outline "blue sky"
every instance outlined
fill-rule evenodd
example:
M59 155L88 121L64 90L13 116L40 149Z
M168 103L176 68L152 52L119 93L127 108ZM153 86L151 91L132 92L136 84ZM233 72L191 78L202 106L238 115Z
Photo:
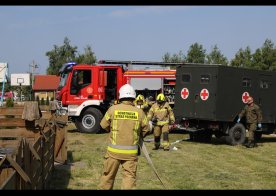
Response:
M167 51L171 54L178 53L181 49L185 55L190 45L196 42L203 45L208 54L216 43L223 54L230 60L240 48L250 47L253 52L262 45L267 38L276 44L276 6L0 6L0 62L9 62L9 73L24 73L28 71L33 59L39 66L36 72L44 75L48 66L48 59L45 52L52 50L55 45L62 46L64 38L68 37L72 45L78 47L78 51L82 53L85 46L90 45L95 53L97 59L122 60L139 60L162 61L162 57Z

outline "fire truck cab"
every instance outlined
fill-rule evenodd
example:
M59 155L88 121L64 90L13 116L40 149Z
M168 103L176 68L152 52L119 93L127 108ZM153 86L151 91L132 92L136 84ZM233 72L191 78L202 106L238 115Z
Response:
M88 65L82 64L78 65L73 62L63 65L59 72L61 77L56 99L62 104L62 108L68 112L68 115L75 124L80 132L95 133L100 130L100 121L102 118L104 113L110 105L111 101L118 99L118 89L126 83L123 76L123 66L117 65L111 65L107 66L101 65Z

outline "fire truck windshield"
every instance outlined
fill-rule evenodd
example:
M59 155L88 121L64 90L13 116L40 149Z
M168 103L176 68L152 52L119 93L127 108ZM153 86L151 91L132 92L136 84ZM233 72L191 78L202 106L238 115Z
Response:
M60 90L65 86L67 82L68 76L69 73L67 72L65 72L61 74L60 77L60 81L59 85L58 90Z

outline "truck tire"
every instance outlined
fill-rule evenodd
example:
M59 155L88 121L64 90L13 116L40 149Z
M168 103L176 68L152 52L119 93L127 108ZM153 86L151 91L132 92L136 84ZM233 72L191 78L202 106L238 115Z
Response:
M226 142L231 145L236 145L243 144L245 142L246 136L246 130L242 123L238 123L236 124L229 130L229 134L226 138Z
M99 110L95 108L89 108L83 112L83 114L76 119L76 123L75 123L78 130L83 133L92 133L94 134L99 132L101 128L100 126L100 122L103 117L103 115L100 110Z

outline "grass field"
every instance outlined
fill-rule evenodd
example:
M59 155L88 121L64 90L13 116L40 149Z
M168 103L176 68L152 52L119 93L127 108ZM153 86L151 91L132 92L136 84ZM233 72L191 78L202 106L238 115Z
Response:
M242 145L236 146L230 146L225 144L223 140L212 138L211 143L198 143L188 141L189 136L186 134L170 133L169 138L171 142L181 139L185 140L174 145L178 150L165 151L161 150L155 151L152 150L153 142L147 142L146 145L156 168L169 189L188 190L199 190L217 189L221 190L236 189L240 190L245 189L271 189L276 190L276 135L264 135L260 141L258 148L248 149ZM89 134L79 133L71 127L68 133L68 165L56 165L50 187L50 189L97 189L103 166L103 159L106 149L108 134ZM137 179L137 189L163 189L163 188L148 164L144 156L139 156ZM114 189L120 189L122 177L120 169L115 180ZM151 139L154 135L148 135L145 139Z

